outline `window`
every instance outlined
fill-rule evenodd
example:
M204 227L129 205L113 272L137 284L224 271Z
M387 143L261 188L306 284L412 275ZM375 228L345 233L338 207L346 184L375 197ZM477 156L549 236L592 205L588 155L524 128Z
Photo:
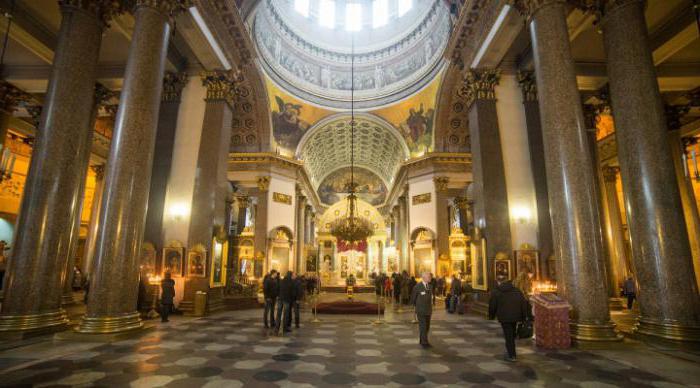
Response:
M362 5L358 3L347 3L346 8L346 22L345 29L348 31L359 31L362 26Z
M335 28L335 4L333 0L320 0L319 5L319 24L324 27Z
M299 12L302 16L307 17L309 16L309 0L294 0L294 7L295 11Z
M388 0L374 0L373 5L373 28L378 28L383 26L387 24L388 18Z
M398 0L398 16L400 17L407 13L407 12L411 10L412 6L412 0Z

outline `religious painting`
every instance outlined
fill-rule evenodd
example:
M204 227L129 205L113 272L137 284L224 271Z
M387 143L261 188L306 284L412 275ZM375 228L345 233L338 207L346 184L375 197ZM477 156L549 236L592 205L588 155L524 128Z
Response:
M487 267L486 244L486 240L482 239L477 243L472 242L470 245L472 261L472 288L480 290L487 290Z
M308 255L306 261L306 272L316 272L317 270L317 259L315 255Z
M531 273L538 279L540 278L539 261L539 252L535 249L522 249L518 250L515 250L515 269L518 274L524 271L524 272Z
M508 259L496 259L494 262L494 278L498 281L511 280L512 278L511 265L511 261Z
M358 198L375 206L379 206L385 202L388 191L384 183L377 175L366 169L354 167L354 181L356 185L356 192ZM350 167L343 167L333 172L323 179L318 189L318 193L321 201L328 205L332 205L346 197L350 189L351 173Z
M292 197L289 195L281 193L275 192L273 192L273 201L276 202L284 204L291 205L292 203Z
M228 246L228 241L221 242L214 238L212 244L211 268L210 287L216 287L223 286L224 280L226 277L226 261Z
M431 193L426 193L422 194L416 195L412 197L412 205L418 205L428 203L430 203L431 199Z
M165 247L163 250L163 273L170 273L172 277L177 277L182 276L183 268L183 262L184 248L180 247Z
M188 253L187 266L187 273L189 277L206 277L206 253L199 251L191 251Z
M306 131L310 127L309 123L300 118L303 107L302 105L283 100L283 98L276 95L275 100L277 104L277 110L272 112L272 121L274 137L278 145L290 151L295 150L299 142Z
M141 252L140 267L141 273L146 275L150 275L155 274L156 262L156 250L153 244L149 242L143 242Z

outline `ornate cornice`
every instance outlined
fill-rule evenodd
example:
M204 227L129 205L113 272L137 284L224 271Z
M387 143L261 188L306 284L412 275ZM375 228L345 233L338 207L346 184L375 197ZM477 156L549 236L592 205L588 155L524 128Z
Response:
M604 177L605 182L616 182L620 169L619 167L609 166L603 166L602 169L603 179Z
M464 98L470 106L475 100L495 100L495 86L499 83L500 75L500 69L468 69L464 75L462 86L458 92L459 96Z
M180 101L181 93L186 84L188 79L187 74L183 72L179 73L171 72L166 72L164 76L163 83L163 90L161 100L164 102L175 102Z
M153 8L171 17L175 16L179 13L185 11L192 6L192 0L136 0L134 9L141 7L148 7Z
M520 85L524 101L529 102L536 101L538 100L537 91L536 79L534 71L518 71L517 75L518 81Z
M104 179L105 163L100 164L96 165L91 165L90 168L94 173L96 177L96 180L100 181Z
M74 8L89 12L97 16L104 25L108 26L110 20L116 16L126 11L131 3L130 1L106 0L59 0L58 2L60 7Z
M433 179L435 186L436 190L440 192L446 191L448 189L449 179L448 177L444 176L434 176Z
M266 192L269 190L270 178L269 176L261 176L260 178L259 176L257 183L258 189L262 192Z
M665 114L667 125L668 130L676 130L680 129L682 125L681 120L682 117L689 113L690 109L689 103L684 105L665 105Z

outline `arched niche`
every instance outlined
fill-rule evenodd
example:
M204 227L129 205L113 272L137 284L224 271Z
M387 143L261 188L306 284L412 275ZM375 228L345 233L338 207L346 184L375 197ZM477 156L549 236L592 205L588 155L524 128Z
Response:
M266 263L266 272L275 269L283 275L294 267L293 264L293 257L294 247L293 232L286 226L279 226L272 228L268 235L268 253Z
M413 275L418 276L424 272L430 272L434 274L436 265L435 254L435 248L436 234L431 229L424 227L417 227L410 233L410 249L409 253L410 267Z

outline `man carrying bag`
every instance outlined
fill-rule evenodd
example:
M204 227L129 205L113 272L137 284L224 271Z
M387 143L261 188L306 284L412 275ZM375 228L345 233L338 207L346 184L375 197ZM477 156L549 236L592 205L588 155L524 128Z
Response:
M497 318L501 324L504 335L506 348L506 354L504 358L507 361L516 362L516 352L515 343L516 335L521 334L517 332L517 326L519 322L526 322L528 316L527 307L528 304L522 292L514 286L510 280L499 280L498 285L492 292L489 303L489 319ZM526 334L524 328L522 334Z

